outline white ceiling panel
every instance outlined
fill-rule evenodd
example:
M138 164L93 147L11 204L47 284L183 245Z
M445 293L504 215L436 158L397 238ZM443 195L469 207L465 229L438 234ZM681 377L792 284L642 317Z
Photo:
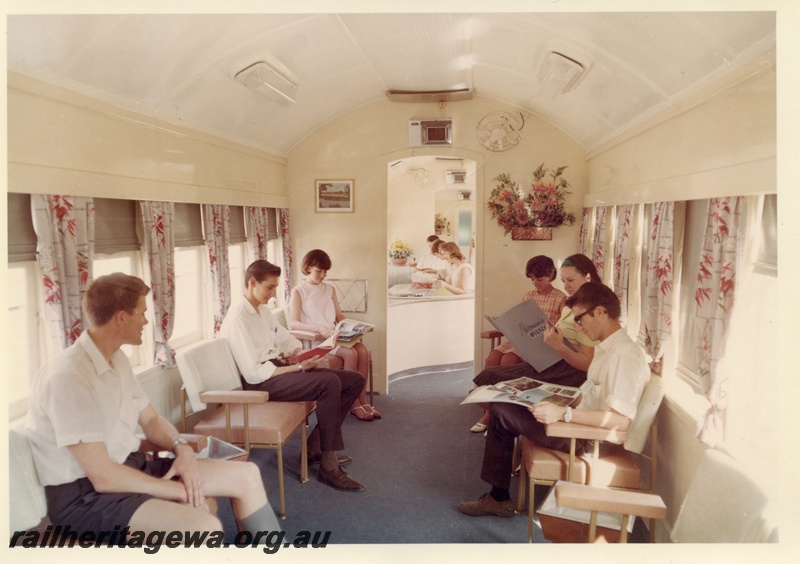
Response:
M367 103L385 99L385 90L438 90L473 87L477 95L512 104L546 118L588 148L637 124L645 117L674 104L702 87L775 48L775 13L765 12L608 13L251 14L123 15L8 15L8 69L172 122L280 154L287 154L300 140L330 120ZM235 72L266 56L276 59L298 78L296 104L283 108L232 79ZM538 72L550 48L586 63L589 69L572 91L543 96Z

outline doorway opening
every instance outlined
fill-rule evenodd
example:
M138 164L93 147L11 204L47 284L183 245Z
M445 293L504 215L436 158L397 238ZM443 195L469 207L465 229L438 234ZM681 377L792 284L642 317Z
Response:
M452 266L443 260L436 260L431 254L427 239L435 233L441 240L456 243L464 261L471 265L474 286L476 211L476 162L470 159L432 155L409 157L389 162L387 172L387 239L390 245L402 251L393 254L406 256L388 257L387 318L387 373L389 381L417 373L453 370L472 366L474 357L475 312L474 291L466 294L454 294L435 288L436 275L429 271L423 272L417 267L435 267L439 277L445 277Z

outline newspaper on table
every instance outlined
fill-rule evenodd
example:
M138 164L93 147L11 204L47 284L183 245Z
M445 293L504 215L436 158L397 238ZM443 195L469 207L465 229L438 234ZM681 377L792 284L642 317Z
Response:
M493 385L476 387L460 404L477 403L502 402L511 403L527 407L542 401L547 401L562 406L573 406L578 404L584 393L588 392L592 382L588 381L579 388L555 384L541 381L526 377L521 377L516 379L498 383Z

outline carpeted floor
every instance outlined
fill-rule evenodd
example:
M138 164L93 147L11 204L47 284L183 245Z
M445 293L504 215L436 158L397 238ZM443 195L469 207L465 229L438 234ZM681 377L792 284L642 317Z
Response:
M365 491L354 493L339 492L317 481L317 466L310 467L310 480L305 484L299 484L299 440L295 437L284 450L286 463L285 482L287 518L282 524L287 538L296 538L300 531L330 531L329 544L428 543L526 543L528 522L523 514L512 518L486 517L469 517L458 512L455 506L459 501L476 499L489 488L478 478L485 437L468 431L480 414L479 407L459 405L472 385L473 370L469 369L449 372L425 373L390 382L389 395L375 397L376 408L384 415L382 420L362 422L349 415L343 428L347 453L354 461L345 469L365 486ZM260 466L273 508L278 504L276 456L275 451L255 450L249 458ZM220 513L230 537L236 533L228 504L220 503ZM535 542L545 542L537 525ZM512 497L517 489L515 479L512 483ZM547 491L537 489L540 500Z

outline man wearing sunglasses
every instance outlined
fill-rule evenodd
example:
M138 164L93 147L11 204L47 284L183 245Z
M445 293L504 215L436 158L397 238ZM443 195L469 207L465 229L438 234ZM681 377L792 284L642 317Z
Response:
M507 403L490 403L490 420L482 465L481 478L493 487L477 501L463 502L456 507L463 513L473 516L493 515L509 518L514 513L509 491L512 470L512 459L515 437L522 435L549 448L569 452L569 439L546 436L545 425L558 421L573 422L602 428L626 430L635 416L638 403L650 375L647 358L643 350L627 335L620 322L620 302L615 293L604 284L587 282L565 303L572 309L577 328L591 339L599 341L587 374L587 380L593 384L575 408L566 407L543 401L529 408Z

